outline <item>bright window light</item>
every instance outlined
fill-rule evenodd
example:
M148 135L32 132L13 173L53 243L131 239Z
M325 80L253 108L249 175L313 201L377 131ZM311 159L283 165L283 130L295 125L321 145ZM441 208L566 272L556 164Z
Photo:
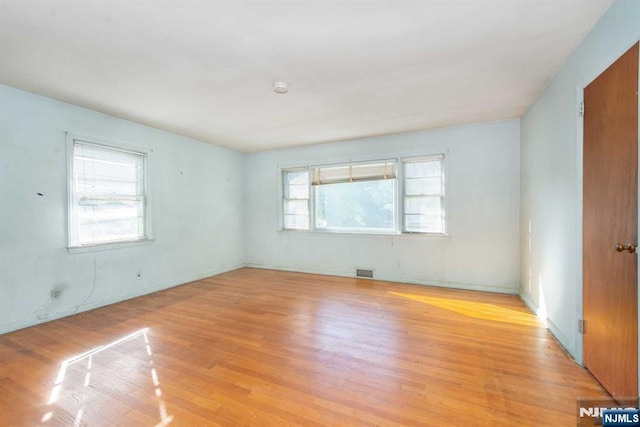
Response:
M445 233L444 198L444 186L443 155L433 156L403 159L404 171L404 204L403 208L404 216L404 231L420 233Z
M336 231L384 231L393 232L395 228L395 178L369 181L320 185L314 186L315 206L315 228Z
M437 155L295 168L282 170L283 200L283 229L354 233L381 233L385 234L414 233L445 234L445 211L444 154Z
M292 230L309 230L309 173L307 168L301 169L284 170L282 174L283 180L283 229Z
M148 238L146 183L146 173L147 153L132 151L84 140L73 139L71 146L69 218L69 247L83 247L111 243L140 241Z

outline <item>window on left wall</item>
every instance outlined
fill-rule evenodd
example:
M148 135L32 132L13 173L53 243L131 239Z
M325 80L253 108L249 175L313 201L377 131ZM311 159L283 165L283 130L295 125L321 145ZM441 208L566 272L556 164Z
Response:
M86 138L70 137L68 141L69 159L69 248L97 248L121 244L139 243L150 239L149 212L146 181L148 162L148 152L135 150Z

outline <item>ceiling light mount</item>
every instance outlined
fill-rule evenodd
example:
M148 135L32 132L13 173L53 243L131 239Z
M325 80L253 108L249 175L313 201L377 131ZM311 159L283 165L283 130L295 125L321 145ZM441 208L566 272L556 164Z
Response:
M288 84L282 81L277 81L273 83L273 91L277 94L286 94L288 91Z

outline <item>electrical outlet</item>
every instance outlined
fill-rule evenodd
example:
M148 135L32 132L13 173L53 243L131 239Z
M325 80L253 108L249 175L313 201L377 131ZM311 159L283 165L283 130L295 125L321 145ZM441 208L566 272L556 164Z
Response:
M62 294L62 289L58 287L55 287L51 289L50 296L52 300L56 300L60 298Z
M136 274L136 278L139 279L143 278L142 277L142 272L140 271L139 270Z

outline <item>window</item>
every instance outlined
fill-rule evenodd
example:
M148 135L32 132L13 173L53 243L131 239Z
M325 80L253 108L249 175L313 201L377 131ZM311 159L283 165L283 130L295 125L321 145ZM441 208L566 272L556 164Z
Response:
M283 228L290 230L309 230L309 173L307 168L300 168L298 169L284 170L282 174L283 180Z
M312 168L315 209L315 229L333 231L392 232L396 231L396 181L396 164L394 160L368 163L316 167Z
M443 154L432 156L403 159L404 177L404 204L403 208L404 218L404 232L429 233L445 233L444 196Z
M87 247L111 243L134 242L149 239L150 228L148 218L146 183L147 153L128 150L83 139L70 137L69 198L69 247Z
M446 234L445 205L444 153L436 155L356 163L295 168L282 170L283 194L283 230L293 230L331 231L357 233L415 233ZM397 180L402 182L400 196Z

